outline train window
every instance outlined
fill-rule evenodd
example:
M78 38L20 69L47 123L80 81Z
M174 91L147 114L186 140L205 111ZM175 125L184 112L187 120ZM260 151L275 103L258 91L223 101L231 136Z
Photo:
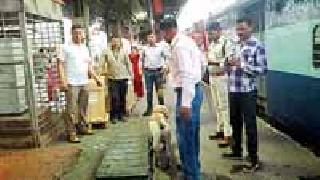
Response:
M319 19L320 15L320 0L265 0L266 4L266 23L267 29L275 27L285 26L288 25L292 25L296 23L303 22L307 20L315 19Z
M313 66L316 68L320 68L320 25L316 25L313 30Z
M276 12L281 13L287 2L288 1L278 1L276 2L275 3L274 8Z

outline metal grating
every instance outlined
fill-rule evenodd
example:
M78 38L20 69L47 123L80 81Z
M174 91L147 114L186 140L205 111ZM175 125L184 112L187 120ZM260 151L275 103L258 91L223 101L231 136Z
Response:
M19 12L0 12L0 38L21 38L21 28L19 18Z
M23 43L21 36L22 29L20 25L19 16L19 12L0 12L0 97L1 101L0 106L0 114L23 113L27 109L25 91L25 65L24 67L25 59L25 54L24 50Z
M126 127L126 131L116 132L116 138L110 141L111 146L107 149L100 165L96 173L96 179L139 179L144 180L150 179L152 175L150 169L151 169L150 156L150 140L148 137L147 129L137 132L137 128L143 127L145 122L141 120L133 125Z
M62 129L58 132L57 128L61 121L56 121L57 117L62 115L66 105L64 93L59 91L59 84L57 68L57 58L59 50L63 43L63 25L62 21L53 20L36 15L20 12L0 12L0 109L0 135L9 139L0 143L0 147L36 147L48 144L60 132L64 130ZM14 138L17 136L26 140L14 144Z

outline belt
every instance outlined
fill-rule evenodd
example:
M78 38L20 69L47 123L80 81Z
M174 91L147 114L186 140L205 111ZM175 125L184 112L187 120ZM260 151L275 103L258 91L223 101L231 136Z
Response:
M198 87L202 85L202 82L199 82L195 84L195 87Z
M128 81L127 77L126 79L108 79L108 81L118 82L121 81Z
M226 74L223 72L219 73L210 73L210 75L217 76L224 76Z
M164 68L160 67L162 68L144 68L145 70L150 71L160 71Z

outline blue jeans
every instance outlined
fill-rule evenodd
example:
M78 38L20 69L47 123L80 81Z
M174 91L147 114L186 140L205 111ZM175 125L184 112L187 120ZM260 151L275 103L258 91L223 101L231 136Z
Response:
M200 114L201 106L203 99L203 89L202 85L196 85L195 90L195 96L192 102L190 118L186 120L182 118L179 111L181 106L182 94L181 88L176 89L177 96L176 113L176 128L177 140L179 151L180 159L182 167L185 177L189 180L200 180L200 168L201 168L199 156L200 150Z
M163 88L163 80L164 76L162 72L159 70L145 70L144 74L145 76L145 81L147 93L147 111L152 111L153 107L153 88L155 84L156 91L158 96L158 100L160 105L164 105Z

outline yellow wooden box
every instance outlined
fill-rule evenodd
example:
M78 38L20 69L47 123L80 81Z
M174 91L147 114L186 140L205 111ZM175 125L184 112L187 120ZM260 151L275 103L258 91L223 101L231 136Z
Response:
M100 124L108 122L108 114L106 113L105 102L105 92L104 77L99 77L100 81L102 84L102 86L100 87L96 84L95 80L91 79L90 79L87 87L89 99L88 97L88 119L89 123L94 124Z

